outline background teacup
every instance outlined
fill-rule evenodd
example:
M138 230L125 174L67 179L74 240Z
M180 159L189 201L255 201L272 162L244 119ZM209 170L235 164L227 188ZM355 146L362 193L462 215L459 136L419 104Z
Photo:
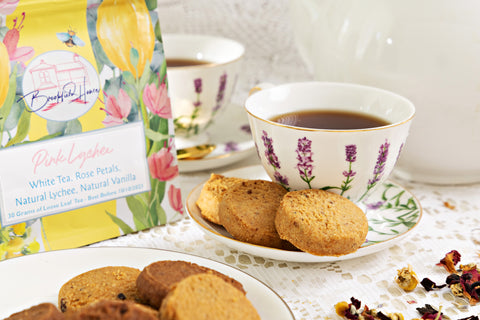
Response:
M236 41L225 38L206 35L186 34L164 34L163 38L165 54L167 61L167 74L169 86L169 90L173 111L177 144L182 147L206 142L207 138L203 135L205 131L214 121L215 117L227 107L238 76L241 60L245 51L243 45Z
M364 201L374 189L388 178L405 143L415 111L414 105L407 99L394 93L376 88L353 84L320 82L303 82L286 84L264 89L253 93L247 100L245 105L257 151L263 166L272 180L281 184L290 190L295 190L312 188L325 189L342 195L356 202ZM384 120L390 124L364 129L319 129L296 127L275 122L271 120L279 115L306 110L333 110L367 114Z

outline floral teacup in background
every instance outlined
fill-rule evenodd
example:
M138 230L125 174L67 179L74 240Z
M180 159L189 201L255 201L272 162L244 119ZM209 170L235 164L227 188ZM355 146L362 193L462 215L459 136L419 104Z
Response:
M183 34L164 34L163 39L167 64L169 91L172 104L177 144L180 148L207 142L208 138L205 134L205 130L214 123L215 117L227 107L239 73L241 60L245 50L243 45L233 40L224 38L205 35Z
M289 190L296 190L314 188L332 191L346 197L355 202L365 200L374 189L388 178L404 146L415 111L414 105L407 99L391 92L375 88L353 84L318 82L304 82L287 84L263 89L254 93L247 99L245 107L248 115L254 141L263 166L272 180L279 183ZM367 128L347 129L328 129L303 127L272 121L282 115L296 113L295 118L302 112L319 110L352 114L361 114L383 121L383 124Z

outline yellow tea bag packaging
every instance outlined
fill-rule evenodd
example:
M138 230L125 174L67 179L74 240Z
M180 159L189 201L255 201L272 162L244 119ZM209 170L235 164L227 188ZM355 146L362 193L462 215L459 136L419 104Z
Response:
M160 27L155 10L158 2L149 0L60 0L56 1L36 0L2 0L0 7L0 260L36 252L77 247L175 221L183 216L183 204L177 179L178 169L174 140L173 123Z

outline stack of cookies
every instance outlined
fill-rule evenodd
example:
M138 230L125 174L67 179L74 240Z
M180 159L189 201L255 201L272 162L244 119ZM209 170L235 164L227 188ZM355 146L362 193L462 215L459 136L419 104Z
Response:
M243 179L216 174L212 174L210 178L204 185L196 202L203 217L210 222L223 226L235 239L253 244L280 249L301 250L315 255L330 256L339 256L354 252L365 242L368 230L368 221L363 211L348 199L337 194L323 190L311 189L296 191L288 191L278 184L271 181Z
M50 303L43 303L11 315L7 320L35 319L96 320L106 319L119 320L183 320L198 319L213 320L218 319L259 320L260 316L247 298L246 293L241 283L215 270L185 261L177 261L167 260L152 263L142 270L124 266L109 266L91 270L76 276L68 281L61 287L58 297L58 308Z

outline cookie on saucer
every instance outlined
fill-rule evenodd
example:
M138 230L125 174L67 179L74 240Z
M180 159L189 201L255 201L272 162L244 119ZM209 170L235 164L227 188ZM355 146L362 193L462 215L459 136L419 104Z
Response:
M284 187L271 181L261 180L247 180L233 186L225 191L219 206L219 213L220 223L235 239L253 244L276 248L284 248L288 245L280 238L275 227L275 216L280 202L287 191Z
M368 231L368 222L364 212L350 200L335 193L316 189L309 189L297 191L291 191L283 197L277 212L275 220L276 229L280 237L288 241L301 250L315 255L328 256L339 256L354 252L365 242Z
M196 204L199 208L202 216L207 220L216 224L220 224L218 213L219 204L226 190L227 190L238 183L245 180L244 179L232 177L226 177L222 175L216 174L211 174L210 178L203 186L198 199L197 198Z

